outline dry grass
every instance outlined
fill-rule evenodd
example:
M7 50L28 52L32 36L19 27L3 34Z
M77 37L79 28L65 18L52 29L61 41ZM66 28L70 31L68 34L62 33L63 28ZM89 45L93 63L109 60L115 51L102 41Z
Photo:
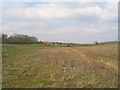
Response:
M4 45L3 48L3 87L6 88L43 88L41 87L50 88L58 88L60 87L65 88L69 87L70 88L116 88L118 83L118 75L117 54L117 46L118 45L115 44L111 45L95 46L75 47L42 47L30 45L29 46L25 45Z

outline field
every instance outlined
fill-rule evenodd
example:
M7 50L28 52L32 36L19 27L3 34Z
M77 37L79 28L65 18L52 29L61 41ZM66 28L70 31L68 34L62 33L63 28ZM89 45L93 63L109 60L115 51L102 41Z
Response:
M117 44L98 45L94 46L89 46L69 47L59 47L61 46L55 47L47 47L39 45L26 45L4 44L3 47L3 55L2 53L3 58L2 62L3 66L3 88L117 88L118 82L118 49Z

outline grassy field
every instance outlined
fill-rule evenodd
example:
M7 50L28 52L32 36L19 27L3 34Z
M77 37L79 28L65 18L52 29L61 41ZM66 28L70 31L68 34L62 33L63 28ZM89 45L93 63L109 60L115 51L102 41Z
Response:
M29 44L32 45L36 45L46 47L50 46L48 47L74 47L77 46L75 47L82 46L86 46L90 44Z
M15 45L13 44L9 45L5 44L7 45L3 45L3 55L2 53L3 59L2 61L3 65L3 88L69 88L117 88L118 82L118 49L117 44L100 45L94 46L74 47L44 47L40 45Z

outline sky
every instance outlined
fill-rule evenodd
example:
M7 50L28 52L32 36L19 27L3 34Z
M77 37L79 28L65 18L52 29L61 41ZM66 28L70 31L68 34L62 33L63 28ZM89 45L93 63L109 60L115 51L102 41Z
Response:
M116 2L4 2L4 3L0 3L1 4L2 4L2 11L0 15L0 20L2 17L2 22L0 22L0 27L2 27L2 32L11 35L15 33L24 34L37 37L39 40L44 41L51 41L77 43L93 43L96 41L100 42L103 41L114 41L118 40L118 3Z

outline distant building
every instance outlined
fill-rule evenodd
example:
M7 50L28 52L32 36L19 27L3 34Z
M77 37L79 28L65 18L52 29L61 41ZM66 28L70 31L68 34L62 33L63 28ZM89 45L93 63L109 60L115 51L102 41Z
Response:
M53 42L46 41L44 42L42 43L44 44L52 44Z

